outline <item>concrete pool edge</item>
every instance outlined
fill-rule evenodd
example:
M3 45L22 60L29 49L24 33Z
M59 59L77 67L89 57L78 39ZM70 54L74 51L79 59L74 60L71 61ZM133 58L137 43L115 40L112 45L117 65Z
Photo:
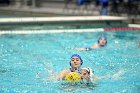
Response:
M0 30L0 35L9 34L42 34L57 33L76 33L83 32L81 33L94 32L102 32L117 31L140 31L140 28L128 27L123 27L117 28L119 27L115 28L98 28L94 29L96 28L92 29L93 28L87 29L62 29L56 30L58 29L54 30Z
M76 33L81 32L104 32L104 29L102 28L99 28L95 29L67 29L53 30L2 30L0 31L0 35L5 34L41 34L54 33L71 33L76 32L74 33L78 32Z

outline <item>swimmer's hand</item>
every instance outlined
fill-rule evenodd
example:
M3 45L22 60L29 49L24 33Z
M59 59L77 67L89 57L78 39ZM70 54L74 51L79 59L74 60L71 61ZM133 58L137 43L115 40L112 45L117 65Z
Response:
M81 79L84 79L88 81L92 81L90 79L90 77L81 76Z
M90 48L75 48L72 50L83 51L87 51L92 49Z

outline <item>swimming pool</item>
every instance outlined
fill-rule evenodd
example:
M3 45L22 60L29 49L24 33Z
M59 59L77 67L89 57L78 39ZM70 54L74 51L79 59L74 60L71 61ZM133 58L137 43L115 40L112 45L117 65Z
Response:
M122 31L120 32L111 32L77 33L61 33L28 35L1 35L0 38L0 92L3 93L63 93L67 92L80 93L139 93L140 91L140 48L138 48L138 42L140 39L140 31ZM101 79L93 89L87 88L82 88L76 87L71 91L63 89L62 82L54 81L47 81L48 74L47 69L53 69L55 73L59 73L63 69L69 68L69 63L71 55L77 52L82 58L84 62L83 63L82 67L90 67L94 70L96 75L100 76L111 75L112 77L108 79ZM105 34L108 38L108 43L107 47L102 48L89 51L84 51L82 52L74 50L71 48L83 47L87 47L97 42L97 38L102 34Z

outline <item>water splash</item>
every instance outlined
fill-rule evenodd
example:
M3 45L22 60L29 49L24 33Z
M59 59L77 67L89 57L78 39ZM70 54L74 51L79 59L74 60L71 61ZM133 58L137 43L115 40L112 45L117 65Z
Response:
M121 69L115 73L111 76L111 79L117 80L121 78L122 78L122 76L126 73L126 69Z

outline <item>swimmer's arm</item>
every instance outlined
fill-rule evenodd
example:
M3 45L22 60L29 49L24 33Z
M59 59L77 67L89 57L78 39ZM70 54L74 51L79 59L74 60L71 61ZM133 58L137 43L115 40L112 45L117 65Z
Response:
M102 76L98 77L100 76L95 75L92 77L96 80L105 79L109 79L111 77L108 73L108 75Z
M94 45L90 47L82 48L75 48L76 50L81 51L86 51L94 49L99 48L99 45L97 44Z
M58 74L56 78L58 79L56 80L63 80L68 72L65 70L64 70L59 74Z
M84 48L75 48L76 50L81 51L88 51L94 49L91 47L86 47Z
M102 79L98 76L96 75L93 75L90 79L92 83L97 83L98 81L98 80Z
M84 48L75 48L76 50L81 51L86 51L88 49Z
M90 77L82 77L81 75L81 79L84 79L88 81L91 81Z
M91 81L90 77L87 77L86 80Z
M90 49L88 50L99 48L99 44L95 44L93 45L87 49Z
M99 48L99 45L98 44L94 44L94 45L90 47L93 49Z

